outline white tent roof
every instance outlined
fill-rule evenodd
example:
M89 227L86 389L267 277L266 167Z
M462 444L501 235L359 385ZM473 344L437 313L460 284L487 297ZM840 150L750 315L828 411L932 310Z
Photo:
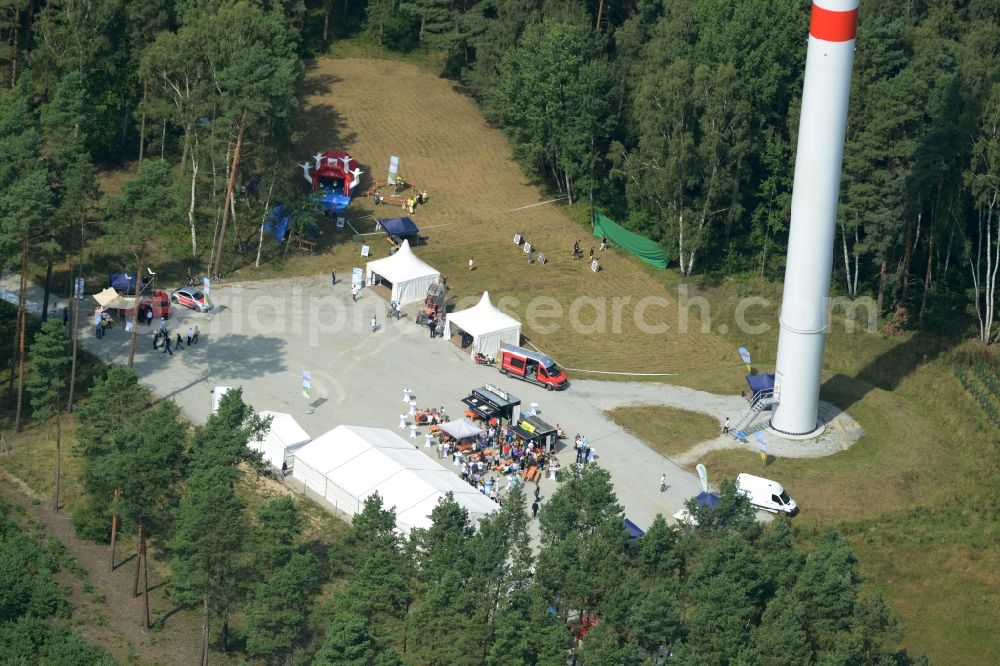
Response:
M281 468L282 464L291 454L295 449L309 442L311 438L290 414L266 410L259 413L263 417L273 417L269 430L265 433L260 441L250 443L251 447L262 452L265 460L276 468Z
M135 297L126 297L119 295L115 289L109 287L92 296L102 307L114 309L129 309L133 307L135 301Z
M498 508L493 502L393 432L381 428L341 425L317 438L296 451L296 471L301 463L323 474L329 482L357 500L354 504L360 507L366 497L376 492L380 494L386 507L395 507L398 527L404 531L430 525L429 514L440 498L450 491L454 493L456 501L468 510L473 521Z
M258 413L262 417L273 417L270 427L265 436L266 439L271 439L287 447L307 443L311 438L291 415L286 413L265 410Z
M477 436L482 434L482 429L477 426L466 418L456 421L452 421L442 424L441 429L455 439L463 439L469 437Z
M366 266L366 281L370 284L376 274L393 284L392 298L404 304L421 300L426 294L428 287L440 278L441 273L417 257L411 250L408 240L404 240L397 251L388 257L368 262Z
M495 355L503 344L519 345L520 339L521 323L497 308L491 303L488 292L484 292L478 304L470 308L446 315L447 329L446 334L449 338L453 334L452 327L454 326L464 331L473 337L473 348L476 352Z

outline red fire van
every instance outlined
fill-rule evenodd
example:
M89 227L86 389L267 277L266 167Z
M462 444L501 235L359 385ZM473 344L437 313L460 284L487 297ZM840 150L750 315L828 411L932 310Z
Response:
M543 386L548 390L567 388L569 384L567 376L552 359L540 353L508 344L501 347L498 368L505 375L515 377Z

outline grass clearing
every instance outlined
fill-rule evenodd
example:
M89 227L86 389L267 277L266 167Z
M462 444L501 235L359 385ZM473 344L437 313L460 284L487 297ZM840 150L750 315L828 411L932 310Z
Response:
M683 453L696 444L719 436L719 425L715 419L703 413L659 405L628 405L604 412L609 418L662 455L672 457Z

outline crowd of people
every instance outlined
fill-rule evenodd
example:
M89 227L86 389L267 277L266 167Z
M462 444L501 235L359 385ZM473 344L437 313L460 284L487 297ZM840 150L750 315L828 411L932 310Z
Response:
M161 317L159 328L154 332L153 341L153 349L158 350L162 346L162 353L166 353L172 357L174 350L179 351L185 347L185 339L181 332L177 332L175 341L172 343L171 336L166 324L166 319ZM198 342L200 332L199 327L196 325L192 327L189 326L186 333L186 346L190 347Z
M458 467L462 479L496 502L500 502L503 491L510 487L517 487L527 482L535 481L536 493L535 502L540 501L537 493L538 483L543 476L555 481L561 465L555 457L556 450L548 450L534 441L521 439L512 428L496 419L492 419L481 436L461 442L452 440L445 436L440 438L437 445L438 459L451 459L454 466ZM557 423L557 432L563 432ZM501 486L501 481L506 481L506 485Z

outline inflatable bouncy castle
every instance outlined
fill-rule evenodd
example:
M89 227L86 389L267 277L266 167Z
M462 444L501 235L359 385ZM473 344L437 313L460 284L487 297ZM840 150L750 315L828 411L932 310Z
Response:
M339 215L348 207L362 173L353 157L343 151L328 151L314 156L314 163L305 162L301 165L305 178L310 185L314 194L314 199L323 212L328 215Z

